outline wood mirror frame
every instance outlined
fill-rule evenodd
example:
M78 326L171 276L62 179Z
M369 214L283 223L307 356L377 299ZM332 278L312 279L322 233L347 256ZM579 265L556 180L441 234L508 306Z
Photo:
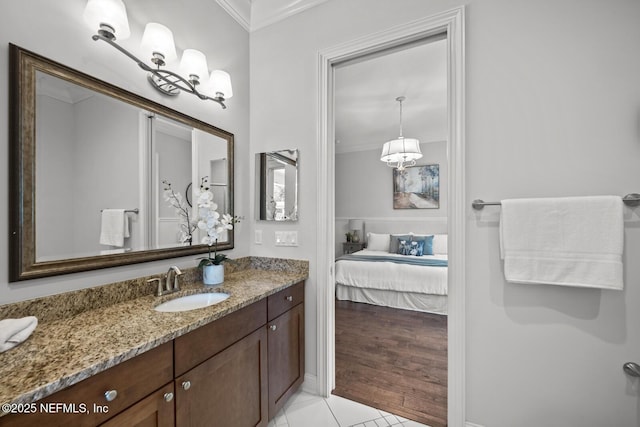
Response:
M180 246L158 249L141 250L115 254L81 257L38 262L36 256L35 155L36 141L35 116L36 72L40 71L146 110L214 135L227 141L229 205L229 214L233 216L234 196L234 135L228 132L95 78L14 45L10 43L9 108L9 219L9 278L10 282L132 264L203 253L208 251L207 245ZM226 250L234 248L234 231L229 229L228 241L219 244L216 250Z

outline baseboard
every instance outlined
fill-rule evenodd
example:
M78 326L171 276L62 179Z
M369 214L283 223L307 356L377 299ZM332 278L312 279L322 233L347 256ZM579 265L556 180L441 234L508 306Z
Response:
M315 395L319 395L318 387L317 376L309 373L305 373L304 380L303 384L301 386L301 390L308 393Z
M465 427L484 427L484 426L477 424L469 422L466 422L465 425Z

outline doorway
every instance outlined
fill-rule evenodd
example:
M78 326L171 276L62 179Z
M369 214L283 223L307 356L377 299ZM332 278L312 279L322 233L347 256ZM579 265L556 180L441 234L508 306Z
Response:
M448 198L447 101L447 47L446 32L418 41L334 65L335 152L336 286L335 318L335 387L332 394L434 427L447 426L447 267L424 265L438 258L446 263ZM399 134L412 141L418 141L422 157L404 169L380 161L383 142L397 139ZM410 235L413 242L423 248L419 257L390 248L390 237ZM353 232L355 243L345 243ZM428 238L430 246L424 254L424 244ZM403 106L397 101L402 96Z
M335 167L334 163L335 147L333 96L334 81L333 66L341 62L415 42L443 32L447 34L448 92L448 119L447 146L450 162L449 178L450 186L448 195L450 203L447 218L449 226L448 250L450 262L448 282L449 286L448 310L449 314L448 331L449 350L448 355L448 421L450 425L465 425L464 384L464 257L465 226L464 165L464 6L443 13L381 32L319 52L319 122L317 151L318 173L318 206L324 207L318 211L317 230L318 235L317 298L317 345L318 353L317 376L317 391L327 397L335 386L335 287L333 261L335 250Z

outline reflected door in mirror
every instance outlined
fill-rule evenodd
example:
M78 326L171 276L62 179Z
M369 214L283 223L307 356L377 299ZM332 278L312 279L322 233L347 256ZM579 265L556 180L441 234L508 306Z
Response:
M298 187L298 150L281 150L274 152L259 153L257 157L259 182L258 219L270 221L297 221L298 217L297 197Z

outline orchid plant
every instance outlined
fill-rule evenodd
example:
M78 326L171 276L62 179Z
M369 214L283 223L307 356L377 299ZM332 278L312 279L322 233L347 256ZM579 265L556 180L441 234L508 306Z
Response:
M180 223L180 228L179 243L185 243L192 244L193 234L196 228L196 224L190 220L190 210L179 192L174 191L170 182L166 180L163 180L164 188L164 199L174 208L176 213L181 220Z
M212 265L219 265L224 262L229 260L226 255L217 253L217 242L222 233L228 230L232 230L234 224L240 221L239 217L234 217L227 213L220 215L217 211L218 206L213 200L213 194L210 190L209 186L208 177L204 176L201 180L200 188L195 191L195 200L197 201L199 217L197 224L198 229L206 231L206 235L201 240L201 244L207 244L209 248L208 256L200 258L198 267L202 267ZM213 258L211 251L212 245L214 248Z

